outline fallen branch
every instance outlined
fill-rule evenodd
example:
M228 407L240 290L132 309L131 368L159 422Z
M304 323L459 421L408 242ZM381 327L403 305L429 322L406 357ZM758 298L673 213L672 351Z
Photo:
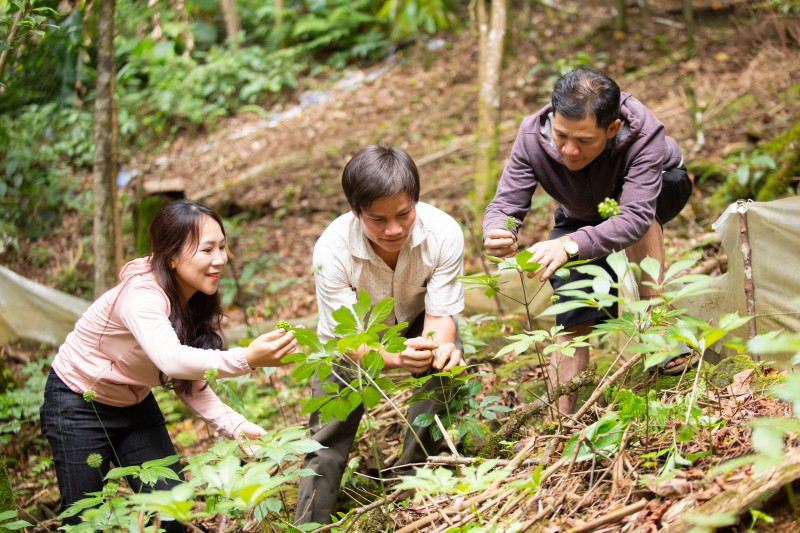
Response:
M497 490L492 491L487 491L472 498L467 500L463 500L457 503L451 510L455 512L459 512L481 503L500 494L505 491ZM422 528L434 522L438 516L438 513L426 516L417 520L397 531L397 533L412 533L418 531Z
M499 456L503 441L513 440L518 431L523 427L527 425L530 419L545 412L551 406L547 401L539 399L520 410L513 412L505 423L483 448L477 456L484 458L493 458ZM597 378L594 365L567 382L557 386L552 397L557 398L563 395L574 393L587 386L593 386L597 384Z
M488 459L477 457L457 457L431 456L427 458L427 464L452 465L466 465L479 464L487 461ZM516 466L531 466L539 464L538 459L534 458L532 459L527 459ZM497 466L506 466L512 463L512 460L496 459L490 459L495 461Z
M645 508L648 502L645 498L616 511L607 514L568 531L571 533L581 533L593 531L603 526L616 523L628 516L636 513Z
M633 356L620 367L614 374L609 377L605 378L586 402L581 407L575 415L572 416L573 420L578 420L587 413L592 406L602 397L606 389L626 373L637 363L644 358L644 353L638 353ZM567 422L564 427L574 427L576 422Z

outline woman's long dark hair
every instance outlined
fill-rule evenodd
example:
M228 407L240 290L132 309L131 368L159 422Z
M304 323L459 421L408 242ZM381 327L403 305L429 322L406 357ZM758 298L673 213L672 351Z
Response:
M201 229L205 217L209 217L218 223L225 236L225 231L222 221L217 213L202 204L188 200L177 200L166 205L158 211L150 227L151 249L151 267L157 281L165 292L170 302L170 321L176 332L181 343L189 346L207 349L222 349L225 341L221 335L221 321L223 314L219 291L212 295L198 291L186 302L182 301L175 271L170 265L179 259L188 245L190 251L198 246L201 236ZM192 385L191 380L171 380L162 374L160 378L162 385L173 388L180 393L190 393Z

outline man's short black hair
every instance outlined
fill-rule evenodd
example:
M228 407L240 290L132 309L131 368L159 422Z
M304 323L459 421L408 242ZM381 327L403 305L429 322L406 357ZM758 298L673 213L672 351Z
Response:
M342 177L342 186L348 202L352 210L359 215L377 199L405 192L414 202L418 202L420 191L420 183L418 170L412 158L403 150L383 145L368 145L360 150L345 166Z
M616 82L601 72L582 67L571 71L563 76L556 82L552 95L552 105L553 111L568 119L583 119L593 115L598 127L605 129L619 117L620 99L620 89Z

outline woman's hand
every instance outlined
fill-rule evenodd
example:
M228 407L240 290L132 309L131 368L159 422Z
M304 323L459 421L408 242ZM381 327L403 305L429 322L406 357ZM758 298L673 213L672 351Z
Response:
M264 334L254 339L246 349L245 354L246 359L251 368L264 367L276 367L285 365L280 360L285 356L299 351L300 346L292 331L276 330Z
M245 445L244 443L249 440L255 440L267 433L264 429L253 423L246 420L241 424L239 425L236 431L239 444L239 446L246 455L250 457L254 456L257 450L262 447L259 445Z

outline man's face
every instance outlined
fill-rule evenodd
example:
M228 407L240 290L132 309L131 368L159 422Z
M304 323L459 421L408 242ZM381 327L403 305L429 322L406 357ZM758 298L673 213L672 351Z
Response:
M376 200L359 214L353 213L361 220L363 230L378 255L386 260L388 258L396 258L411 234L416 218L416 204L406 193L402 192L391 196L383 197Z
M619 130L621 122L618 118L606 129L597 126L596 120L593 115L580 119L569 119L555 112L552 127L552 133L555 145L565 166L572 171L577 171L583 169L602 153L608 140L614 137Z

